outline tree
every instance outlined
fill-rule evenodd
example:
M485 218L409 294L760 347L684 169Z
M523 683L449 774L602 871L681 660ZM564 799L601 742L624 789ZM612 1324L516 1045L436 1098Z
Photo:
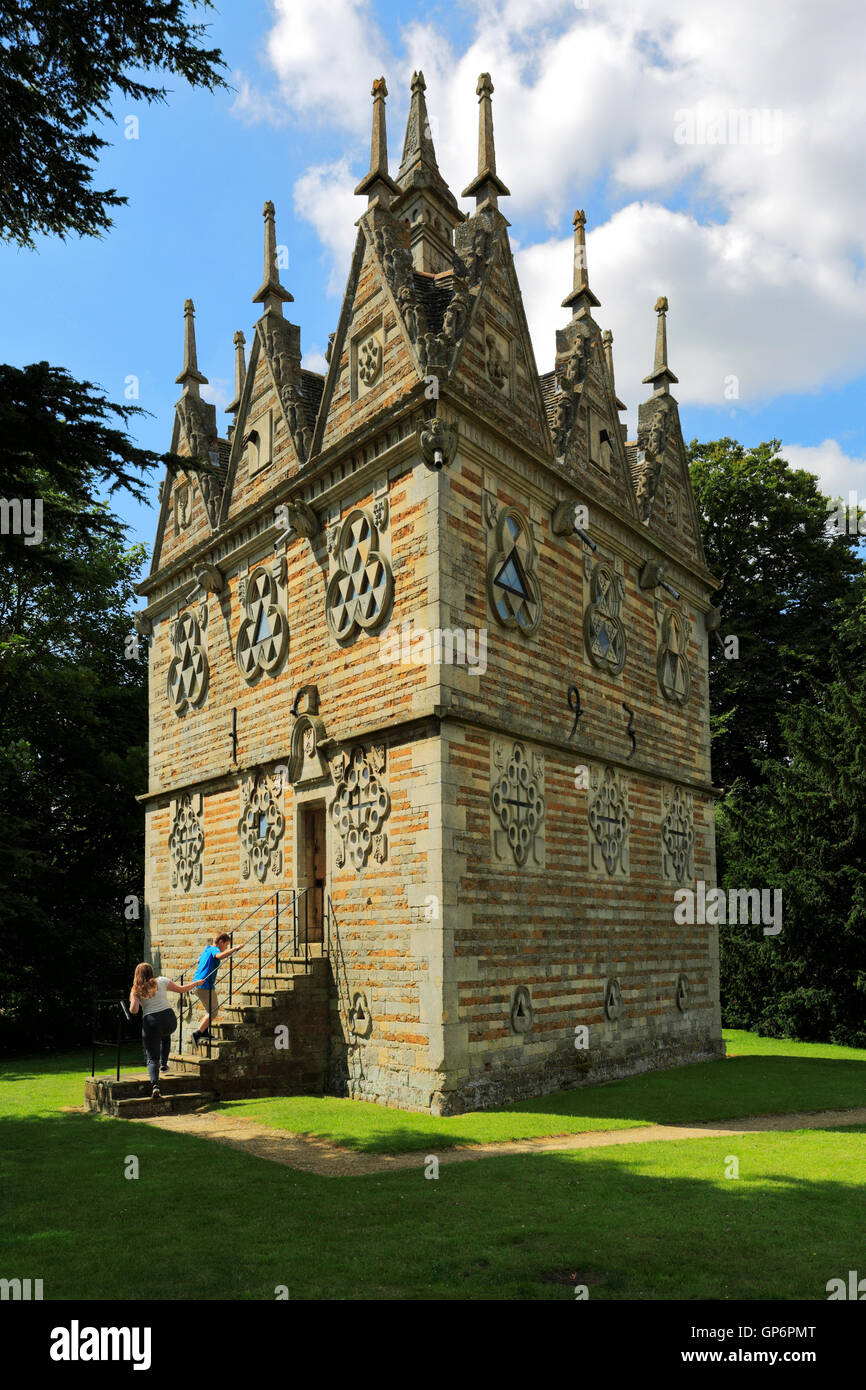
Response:
M693 441L689 451L692 478L709 569L721 580L713 601L722 611L722 633L738 637L738 658L727 660L715 643L711 643L710 705L713 728L713 774L728 789L738 782L753 789L762 783L761 765L765 759L778 759L783 751L782 714L790 706L810 697L816 683L829 676L831 657L838 644L839 626L856 601L854 579L866 570L857 550L858 537L843 535L830 539L826 531L828 501L812 474L791 468L780 454L781 445L776 439L749 450L730 438L703 444Z
M108 142L95 133L97 123L111 118L108 102L115 91L132 101L165 101L166 89L140 80L148 71L170 71L194 86L212 91L227 85L219 70L225 66L219 50L200 47L208 26L189 22L190 9L212 7L211 0L4 0L0 20L0 238L32 248L34 233L99 235L111 226L110 210L127 202L113 189L97 191L92 185L95 160Z
M725 864L725 888L770 885L782 891L783 927L779 936L764 938L758 926L721 927L721 979L725 1022L730 1026L754 1028L763 1033L866 1047L866 584L858 584L856 608L839 630L839 649L832 658L831 678L780 718L785 754L762 764L763 784L749 797L727 797L719 818L719 838Z
M0 1040L21 1046L86 1040L92 993L121 985L125 943L134 954L139 951L141 918L123 916L127 897L143 898L140 814L135 797L146 784L146 663L130 644L130 609L144 551L125 542L125 528L100 498L120 488L139 496L146 471L173 458L137 448L120 426L139 412L139 407L113 405L92 386L42 362L24 369L0 367L0 429L7 444L0 466L0 494L7 500L43 502L41 541L11 531L0 539L0 994Z

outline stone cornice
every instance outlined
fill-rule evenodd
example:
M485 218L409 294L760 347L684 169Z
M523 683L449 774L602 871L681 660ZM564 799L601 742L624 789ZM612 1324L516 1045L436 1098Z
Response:
M583 757L586 761L611 765L627 773L638 773L655 782L675 785L715 798L723 795L723 789L708 782L689 777L674 768L666 769L637 759L627 760L600 750L585 740L556 738L539 732L536 726L513 720L506 723L472 712L437 705L428 713L396 722L374 721L360 727L330 730L326 744L321 745L324 752L338 746L377 740L386 742L414 740L441 735L442 725L451 723L525 741L573 757ZM236 784L253 769L290 760L290 747L283 749L269 750L267 755L196 780L153 789L137 796L135 800L144 804L176 797L185 793L224 790Z

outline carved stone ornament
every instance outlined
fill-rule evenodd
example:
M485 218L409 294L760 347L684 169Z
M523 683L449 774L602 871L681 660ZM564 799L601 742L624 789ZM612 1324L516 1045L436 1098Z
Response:
M662 789L662 817L661 830L663 876L665 880L680 883L688 882L694 877L693 854L695 840L693 795L679 786L671 794Z
M357 871L365 865L383 824L390 812L390 796L375 774L368 753L362 745L356 745L338 783L331 811L332 820L344 850Z
M382 370L383 358L382 346L379 337L375 334L371 334L360 342L357 350L358 372L359 379L367 388L371 388L377 380Z
M503 746L495 739L491 758L494 774L489 796L494 816L494 853L499 860L506 857L506 843L517 866L525 865L531 854L536 865L542 863L540 836L546 811L543 757L535 753L531 760L523 743L513 743L506 763L502 757Z
M625 590L624 579L608 561L600 560L588 566L590 574L589 601L584 616L584 636L587 653L593 665L614 675L620 674L624 666L627 652L626 632L620 616Z
M192 884L201 885L203 876L202 855L204 846L203 815L203 803L201 794L185 794L171 802L171 827L168 839L170 862L170 880L172 888L179 886L187 892Z
M319 519L314 510L302 499L293 499L286 504L286 509L289 525L297 534L309 539L315 538L320 528Z
M372 630L383 621L389 609L393 595L393 576L387 557L380 551L378 530L367 512L358 508L349 514L342 526L336 557L337 569L329 583L326 594L326 617L329 629L338 641L345 642L354 637L359 630Z
M273 674L279 666L287 650L289 634L288 623L279 606L279 576L284 572L285 558L278 569L276 578L264 565L256 568L238 590L247 615L239 628L236 653L239 667L247 680L252 681L263 673Z
M533 1011L529 987L519 985L515 990L513 995L510 1013L510 1025L513 1032L525 1035L531 1031L533 1023Z
M241 872L244 879L253 876L262 884L269 874L274 878L282 873L282 852L280 845L284 829L284 819L279 806L279 794L275 780L269 779L266 774L260 773L244 778L241 783L241 812L238 824L238 833L241 849Z
M588 807L589 822L592 833L590 840L590 864L596 872L604 871L609 877L626 877L629 869L629 838L630 816L628 808L628 780L608 765L600 776L597 771L590 775L591 794Z
M432 468L438 469L451 463L456 452L457 444L457 431L454 425L437 416L419 426L419 442L422 456L426 464Z
M690 670L686 654L690 628L690 624L676 608L668 607L663 610L657 656L657 675L660 688L666 699L680 706L686 705L689 699L691 684Z
M503 345L493 333L488 333L485 338L486 352L486 365L488 378L497 390L504 391L508 383L508 360L503 349Z
M508 508L499 515L495 535L495 548L487 565L487 586L489 600L495 616L504 626L516 628L525 635L530 635L538 629L542 618L542 599L540 586L536 575L537 554L529 522L517 508Z
M374 523L380 531L384 530L388 524L389 514L389 506L387 496L376 497L373 503L372 514Z
M690 985L687 975L680 973L677 978L675 996L678 1010L682 1013L686 1013L690 1005Z
M616 1021L622 1014L622 992L620 983L617 978L612 978L607 981L605 986L604 1007L605 1015L609 1021Z
M202 702L206 694L209 672L207 659L204 651L199 620L190 612L186 612L170 622L169 634L175 653L169 664L166 683L167 695L170 703L179 716L189 708Z
M642 522L646 522L650 517L661 474L672 417L672 406L669 398L662 398L655 402L651 402L639 411L637 464L638 470L636 493L639 514Z
M372 1018L366 995L360 991L354 995L349 1015L349 1023L350 1031L358 1036L368 1037L372 1029Z
M177 482L174 487L172 497L174 512L175 534L178 534L189 526L191 518L191 494L189 482Z
M326 733L324 724L316 714L301 714L295 721L293 726L290 747L290 755L287 773L289 783L294 786L327 778L329 769L321 751L322 744L326 742Z

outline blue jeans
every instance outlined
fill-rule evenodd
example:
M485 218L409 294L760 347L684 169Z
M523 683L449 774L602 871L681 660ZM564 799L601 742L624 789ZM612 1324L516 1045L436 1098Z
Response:
M159 1026L151 1016L145 1015L142 1019L142 1038L145 1060L150 1081L153 1087L157 1087L159 1083L159 1067L167 1065L171 1046L171 1034L162 1035Z

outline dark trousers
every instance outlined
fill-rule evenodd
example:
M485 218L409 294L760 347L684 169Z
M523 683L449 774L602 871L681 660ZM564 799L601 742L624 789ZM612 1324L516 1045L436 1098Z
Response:
M162 1035L159 1026L151 1016L144 1016L142 1020L142 1038L145 1060L150 1081L153 1087L157 1087L159 1083L159 1067L167 1065L170 1052L171 1040L171 1034Z

